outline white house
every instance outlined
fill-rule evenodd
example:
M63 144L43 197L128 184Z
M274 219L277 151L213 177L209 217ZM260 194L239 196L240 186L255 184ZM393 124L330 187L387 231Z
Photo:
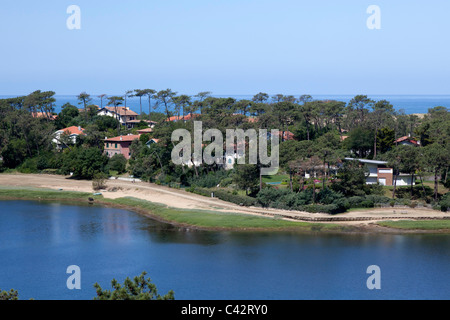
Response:
M66 128L56 131L53 135L53 137L52 142L56 145L57 149L63 149L65 146L64 142L62 141L63 135L67 135L68 139L68 141L75 145L76 141L76 140L79 135L85 135L84 130L86 129L79 127L81 126L72 126L67 128Z
M388 161L371 160L363 159L345 158L345 160L352 161L356 160L365 165L369 169L369 174L366 178L366 184L374 184L378 183L382 185L390 186L394 186L394 178L393 169L387 167ZM396 186L407 186L416 183L412 179L412 175L410 174L400 173L396 179Z
M101 116L110 116L115 118L118 119L121 124L126 126L129 128L133 128L135 124L139 123L141 121L137 119L138 114L127 107L107 107L109 106L101 108L97 112L97 114Z

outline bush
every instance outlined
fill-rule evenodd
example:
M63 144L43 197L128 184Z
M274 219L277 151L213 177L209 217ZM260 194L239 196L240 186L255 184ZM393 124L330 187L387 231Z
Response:
M380 195L367 195L365 198L368 200L373 201L374 204L387 204L389 203L391 199L388 197Z
M333 214L340 213L339 210L338 206L334 204L322 205L324 204L311 204L303 207L303 210L307 212L314 213L324 213Z
M320 190L317 194L317 196L316 201L322 204L331 204L337 200L343 197L343 194L339 192L334 191L328 188L327 188Z
M370 200L365 200L360 203L360 207L365 208L373 208L374 206L374 202Z
M104 172L107 163L109 159L104 155L103 155L102 151L96 148L73 148L72 150L68 150L63 153L61 158L62 162L61 170L64 174L68 174L72 171L74 177L82 179L92 179L94 175L100 172Z
M347 199L351 208L357 208L361 207L361 203L365 200L365 197L361 196L352 196L354 197L350 197Z
M441 199L439 203L440 209L441 211L446 212L447 212L450 207L450 192L447 192Z
M116 154L108 160L108 169L116 171L120 174L124 173L126 169L127 159L121 154Z
M94 191L96 191L102 189L106 189L106 182L107 178L106 174L102 173L98 173L94 175L92 182L92 186Z
M203 188L211 188L215 187L221 183L221 181L227 179L227 185L231 184L233 178L229 177L229 173L225 170L218 170L220 171L212 172L199 176L194 176L188 179L188 184Z
M278 201L282 198L286 196L289 191L285 189L277 189L270 187L272 188L266 188L259 191L256 197L257 202L263 207L269 207L273 206L274 203Z
M227 191L219 190L215 190L214 192L216 197L217 197L222 200L225 201L231 202L239 205L248 206L252 206L256 204L256 199L248 196L234 195Z
M214 192L215 197L216 197L222 200L240 205L247 206L251 206L256 205L256 199L248 196L235 195L233 194L228 191L220 190L208 190L203 188L193 187L195 186L188 188L187 187L186 191L209 197L210 197L212 192Z
M347 211L349 208L350 210L350 204L348 200L344 198L339 198L341 199L337 199L333 204L337 206L337 212L335 213L341 213Z
M18 167L18 171L22 173L36 173L40 171L37 168L37 158L28 158Z

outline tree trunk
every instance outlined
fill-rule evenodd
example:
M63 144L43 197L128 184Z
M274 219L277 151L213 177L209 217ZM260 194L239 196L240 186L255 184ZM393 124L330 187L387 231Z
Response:
M377 127L375 131L374 142L374 159L376 159L377 153Z
M314 179L315 181L314 177L312 181L313 183L313 204L317 203L316 202L316 188L315 183Z
M149 115L148 118L150 122L151 120L151 99L149 96Z
M435 173L434 190L434 198L437 202L438 196L438 168L435 168Z
M396 174L394 176L394 185L393 192L392 196L394 200L395 199L396 185L398 175L397 171Z
M291 192L293 192L293 188L292 177L292 170L291 168L289 172L290 178L290 188Z
M419 175L422 187L423 195L425 198L426 196L426 191L424 187L422 175L420 173Z

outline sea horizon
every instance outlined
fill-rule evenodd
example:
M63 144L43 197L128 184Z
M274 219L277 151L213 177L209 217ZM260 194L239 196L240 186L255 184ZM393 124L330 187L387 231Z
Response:
M395 110L399 112L403 111L405 114L427 113L428 109L440 106L450 108L450 94L365 94L371 99L376 101L383 100L387 100L393 105ZM63 94L55 94L55 112L59 113L64 104L69 103L75 106L80 105L76 94L65 95ZM337 100L347 103L358 94L310 94L314 100ZM228 97L234 98L240 100L246 99L251 100L255 94L212 94L210 96L219 98ZM139 97L127 97L127 107L138 113L140 112ZM91 94L92 100L90 104L101 105L101 101L97 94ZM148 113L148 101L146 97L142 97L142 111ZM159 108L155 108L155 100L152 98L152 112L162 112L163 110ZM17 97L22 95L0 95L0 99L11 98ZM107 99L103 99L103 106L107 106ZM291 94L296 97L300 97L303 94ZM271 97L273 94L269 94Z

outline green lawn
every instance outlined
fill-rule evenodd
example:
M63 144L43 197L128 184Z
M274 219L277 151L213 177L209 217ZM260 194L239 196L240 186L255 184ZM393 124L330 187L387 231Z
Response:
M403 220L397 221L388 221L378 222L379 225L387 227L400 229L419 230L450 230L450 220L427 220L423 221Z
M289 181L289 175L287 174L276 174L278 175L264 176L262 178L262 182L266 183L281 182L283 181L281 180L285 180Z

